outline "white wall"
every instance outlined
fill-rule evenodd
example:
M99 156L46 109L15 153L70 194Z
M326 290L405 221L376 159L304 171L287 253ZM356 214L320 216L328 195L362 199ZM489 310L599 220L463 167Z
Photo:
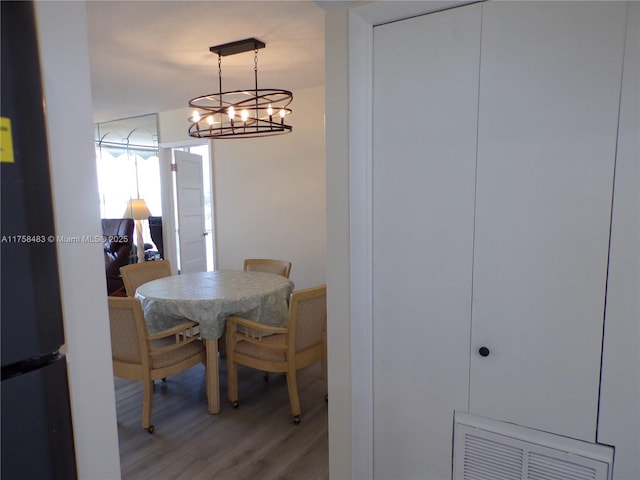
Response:
M327 223L327 260L328 309L327 316L329 416L329 442L330 478L337 480L352 479L352 438L350 352L350 310L349 266L350 262L349 247L349 130L348 126L349 112L348 77L349 58L348 53L348 11L346 7L327 10L325 17L326 103Z
M295 91L291 106L293 113L288 119L293 127L292 133L275 137L213 140L214 204L218 269L242 270L243 258L274 258L292 261L291 278L298 290L326 282L326 229L324 119L324 87ZM160 144L193 141L187 135L187 109L161 113L159 117Z
M214 179L217 249L220 269L242 269L243 258L270 258L285 259L292 262L291 278L298 289L325 283L326 255L325 156L324 141L324 87L294 92L291 117L292 134L258 139L214 141Z
M158 113L158 140L161 145L176 145L197 144L202 143L202 140L193 138L188 135L188 130L189 124L188 119L191 113L190 109L185 108Z
M36 11L46 109L56 235L72 236L101 234L100 216L93 134L85 2L36 2ZM107 313L102 245L98 243L61 244L57 246L66 342L72 412L79 479L120 479L120 470L108 317Z

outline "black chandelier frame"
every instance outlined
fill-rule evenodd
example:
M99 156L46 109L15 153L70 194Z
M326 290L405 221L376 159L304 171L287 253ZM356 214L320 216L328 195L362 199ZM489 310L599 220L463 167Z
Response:
M285 119L292 111L289 106L293 98L292 91L278 89L258 88L258 78L257 56L258 50L265 47L264 43L254 38L247 39L211 47L210 51L218 54L219 92L196 97L189 101L189 106L195 110L190 119L189 136L197 138L209 138L262 137L290 133L293 127L285 123ZM222 91L221 57L250 51L254 50L254 88L245 90Z

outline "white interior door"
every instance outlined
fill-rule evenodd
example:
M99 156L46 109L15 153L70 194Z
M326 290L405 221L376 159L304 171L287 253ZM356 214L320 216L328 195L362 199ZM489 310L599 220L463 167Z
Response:
M202 164L202 157L191 153L175 150L174 155L176 166L176 192L178 230L178 253L181 273L200 272L207 270L206 250L206 233L204 215L203 177Z
M468 409L469 356L475 174L480 26L480 6L476 5L374 27L373 216L373 364L374 476L381 479L450 478L453 410Z
M626 4L603 2L491 2L484 4L479 117L476 222L474 262L470 412L588 441L595 439L614 162L624 40ZM489 348L488 357L478 353L481 346Z

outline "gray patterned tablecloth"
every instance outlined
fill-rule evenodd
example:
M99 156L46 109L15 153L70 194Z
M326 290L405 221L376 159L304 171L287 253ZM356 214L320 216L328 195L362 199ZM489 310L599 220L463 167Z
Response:
M229 271L214 271L171 276L152 281L138 287L135 296L141 301L150 333L154 333L176 325L187 319L199 322L201 336L205 339L216 339L223 335L226 319L229 315L235 315L273 326L285 326L288 312L287 301L293 289L293 283L283 276L261 272Z

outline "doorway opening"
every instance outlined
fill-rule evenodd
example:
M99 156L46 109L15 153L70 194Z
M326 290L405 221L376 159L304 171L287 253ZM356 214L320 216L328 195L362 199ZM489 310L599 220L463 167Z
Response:
M192 246L185 247L185 237L189 235L186 228L193 229L197 228L192 221L186 225L183 222L183 215L186 209L194 207L191 205L181 204L181 198L179 177L181 173L178 167L180 152L197 155L200 159L201 192L199 200L202 209L201 216L201 232L204 242L204 254L206 258L206 271L214 271L216 266L215 241L215 222L214 215L212 170L211 166L212 162L210 149L208 144L184 146L171 148L171 193L173 213L172 217L175 227L173 231L175 235L176 267L179 272L188 271L187 262L192 253ZM196 201L196 199L183 198L182 202ZM181 244L183 249L189 248L189 251L181 251ZM199 271L203 268L196 267ZM183 224L181 232L181 223Z

